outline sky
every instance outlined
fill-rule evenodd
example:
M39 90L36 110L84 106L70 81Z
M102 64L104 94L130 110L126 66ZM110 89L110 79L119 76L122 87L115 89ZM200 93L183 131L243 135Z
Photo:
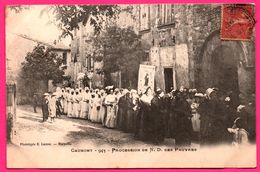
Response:
M19 13L15 13L15 12L6 8L6 59L7 75L11 73L12 78L16 78L21 68L21 63L24 62L27 53L32 51L37 44L36 42L25 39L18 36L15 34L20 34L25 35L35 40L53 44L54 40L57 40L61 32L54 24L50 22L53 18L53 16L49 16L45 13L46 14L40 15L42 10L47 6L40 5L42 6L30 6L29 10L24 10ZM69 37L61 42L68 47L71 41Z
M53 20L53 16L48 16L47 12L42 15L41 16L41 11L48 6L43 5L39 5L37 6L30 6L30 8L19 13L15 13L14 11L7 9L6 10L6 32L11 33L24 34L34 39L38 39L38 40L50 43L53 43L54 40L58 39L58 37L61 33L61 31L52 23L50 22ZM63 40L63 43L68 46L71 42L70 38L66 38L68 39Z
M8 66L16 75L21 67L21 63L25 60L26 53L31 52L37 43L32 41L27 40L16 35L18 34L25 35L35 40L52 44L56 39L57 41L61 33L61 32L54 23L50 22L55 18L51 14L43 13L42 15L41 11L45 8L49 6L45 5L32 5L27 9L23 10L18 13L6 7L6 57L8 60ZM120 26L132 25L131 21L125 19L130 17L126 15L128 14L121 13L118 22ZM67 46L71 45L71 38L67 37L66 39L63 39L61 43ZM89 27L86 27L86 30L89 30Z

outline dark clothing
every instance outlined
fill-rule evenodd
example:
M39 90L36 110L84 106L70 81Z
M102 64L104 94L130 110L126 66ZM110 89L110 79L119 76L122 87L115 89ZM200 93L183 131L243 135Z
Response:
M162 111L164 115L163 115L164 117L165 127L164 131L165 129L165 137L167 138L171 138L171 125L172 125L171 121L172 117L171 108L171 97L170 99L169 95L166 94L163 98L162 96L162 102L163 108L162 106Z
M124 131L129 132L134 132L134 116L135 114L133 108L134 108L133 99L128 97L126 101L127 105L127 115L126 126L126 130Z
M37 101L38 103L37 96L35 95L33 95L33 105L34 113L37 113L37 103L38 105Z
M168 124L168 131L167 133L168 137L173 138L175 138L176 134L176 128L177 124L176 115L174 111L175 107L175 100L173 97L171 100L170 98L169 107L169 116L168 121L166 121Z
M176 115L176 119L175 138L175 144L183 146L184 145L190 145L191 143L192 130L192 126L191 117L192 117L191 113L191 109L189 104L186 100L182 100L178 99L175 101L174 110L174 114Z
M42 102L42 110L43 118L43 122L47 120L49 115L48 102L45 98Z
M56 117L59 116L60 117L62 113L62 108L60 100L56 100Z
M137 112L136 121L136 125L137 127L135 132L135 136L139 139L143 140L144 141L148 141L152 136L152 130L151 130L153 123L152 125L151 110L151 106L148 104L140 100L139 105L139 110Z
M155 143L160 143L164 141L165 133L165 111L163 103L163 99L158 97L159 96L154 96L154 97L151 102L151 117L152 125L151 130L152 128L151 134L152 136L151 141Z
M201 109L201 137L201 144L216 144L221 143L229 141L228 140L229 135L226 126L227 128L227 121L225 121L229 118L224 104L218 100L208 100L203 103L202 103L200 107Z
M122 96L119 100L118 104L118 108L117 123L118 129L123 130L125 130L126 126L126 122L127 106L126 95Z

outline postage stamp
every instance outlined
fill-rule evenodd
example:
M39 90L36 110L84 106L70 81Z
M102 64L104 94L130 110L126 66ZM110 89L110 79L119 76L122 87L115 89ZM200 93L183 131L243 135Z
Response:
M224 40L249 40L251 37L255 23L254 15L253 11L253 7L254 6L246 4L248 5L223 5L222 10L221 32L221 39Z

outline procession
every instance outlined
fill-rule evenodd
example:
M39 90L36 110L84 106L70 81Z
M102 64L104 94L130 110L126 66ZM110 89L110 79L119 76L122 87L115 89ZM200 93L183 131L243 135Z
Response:
M9 152L7 167L23 168L174 168L255 167L256 139L256 63L255 8L254 4L176 4L172 3L144 4L97 4L84 4L6 5L6 27L5 31L6 45L6 123L7 129L6 140ZM115 150L136 150L127 152ZM247 156L236 156L242 153Z
M45 93L42 105L43 122L48 121L55 124L55 120L59 120L62 114L70 118L74 118L91 121L93 123L98 123L106 128L119 130L128 133L132 133L136 139L157 144L162 143L165 138L174 138L176 145L189 146L191 142L195 142L201 145L228 144L236 145L253 143L255 141L254 118L252 113L256 106L251 102L245 105L239 104L233 96L232 93L224 94L216 88L209 88L203 93L199 92L195 89L189 89L182 87L178 90L173 90L169 93L165 93L159 88L154 91L148 86L144 92L133 90L115 88L112 86L108 86L104 89L91 89L87 87L74 89L69 87L61 88L57 87L56 92L52 93Z

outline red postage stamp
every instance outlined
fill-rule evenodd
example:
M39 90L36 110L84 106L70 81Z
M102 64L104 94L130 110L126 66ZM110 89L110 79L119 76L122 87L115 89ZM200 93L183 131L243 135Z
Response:
M234 5L223 5L222 7L222 11L221 32L221 39L224 40L250 40L253 30L255 24L254 11L254 5L244 5L236 4Z

